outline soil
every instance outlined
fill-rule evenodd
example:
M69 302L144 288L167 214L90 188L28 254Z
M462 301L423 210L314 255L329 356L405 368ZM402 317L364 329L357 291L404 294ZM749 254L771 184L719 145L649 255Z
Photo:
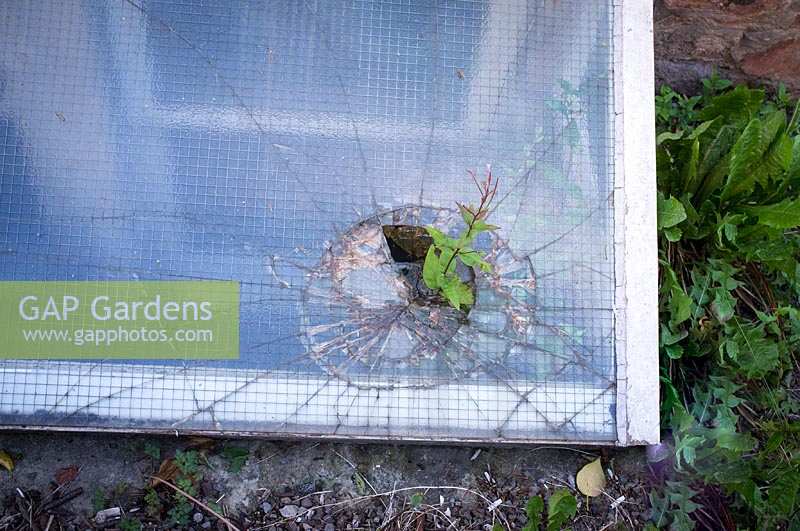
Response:
M198 499L216 509L234 526L240 529L308 530L371 529L491 529L494 523L501 523L509 529L521 529L526 522L525 503L532 494L548 495L556 488L566 488L575 493L575 474L583 465L600 456L608 477L604 495L589 499L577 494L579 506L573 529L641 529L649 515L646 493L651 475L642 449L609 450L541 447L525 448L490 448L435 446L354 445L325 443L87 434L6 433L0 436L0 445L15 461L15 470L0 485L0 498L4 499L0 529L46 529L49 521L51 529L121 529L226 529L226 525L206 508L194 505L183 523L172 525L168 518L175 492L151 479L152 474L165 477L173 484L179 481L169 469L176 451L194 451L199 455L196 486ZM145 497L152 484L163 504L162 511L152 515ZM246 461L233 466L228 449L233 447ZM112 515L105 521L97 520L97 513Z

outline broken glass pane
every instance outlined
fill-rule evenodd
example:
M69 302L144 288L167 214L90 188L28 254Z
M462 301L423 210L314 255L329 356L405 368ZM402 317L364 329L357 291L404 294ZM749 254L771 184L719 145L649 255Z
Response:
M610 0L496 0L481 2L360 1L223 3L130 0L117 2L53 3L2 2L0 12L0 280L237 280L240 284L240 357L234 361L67 361L7 360L0 365L0 420L9 425L275 433L379 438L615 441L614 237L614 177L613 10ZM464 228L456 203L477 199L468 170L483 172L487 164L501 181L489 222L499 227L476 241L493 271L466 271L476 302L467 312L456 311L420 283L427 225L454 237Z

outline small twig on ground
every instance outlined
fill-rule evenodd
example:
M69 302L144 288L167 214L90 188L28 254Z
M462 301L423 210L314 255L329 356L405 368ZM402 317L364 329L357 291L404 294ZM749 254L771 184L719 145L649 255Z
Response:
M332 452L344 461L352 468L356 470L357 470L357 468L355 464L351 461L342 455L342 454L335 450Z
M182 495L217 518L231 530L236 531L241 531L238 527L234 526L229 520L199 500L173 484L156 476L151 476L151 478L166 485Z
M594 453L574 448L567 447L561 446L540 446L528 450L529 452L533 452L541 450L564 450L578 453L595 458L597 457L596 452Z
M333 490L319 490L321 491L316 491L305 495L295 499L295 501L300 501L307 498L314 496L317 496L334 492Z
M279 454L279 452L274 452L269 455L255 462L255 464L260 464L269 460L273 457Z
M388 505L385 510L384 515L384 519L378 528L386 528L393 517L394 511L394 507L395 491L397 482L396 479L393 485L393 489L389 497L389 501Z

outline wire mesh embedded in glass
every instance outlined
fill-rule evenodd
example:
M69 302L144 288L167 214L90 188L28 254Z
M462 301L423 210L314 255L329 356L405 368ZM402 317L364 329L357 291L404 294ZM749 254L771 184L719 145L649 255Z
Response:
M613 168L612 4L607 0L419 2L415 1L235 2L134 1L75 3L6 1L0 10L0 280L131 280L230 279L241 281L241 357L237 362L103 362L7 361L0 364L0 423L7 424L242 431L389 438L598 441L615 439ZM432 224L458 232L460 220L454 203L476 197L467 171L489 165L501 180L492 222L501 228L479 242L496 267L494 273L477 279L477 302L466 320L438 319L434 310L410 303L380 228L388 224Z

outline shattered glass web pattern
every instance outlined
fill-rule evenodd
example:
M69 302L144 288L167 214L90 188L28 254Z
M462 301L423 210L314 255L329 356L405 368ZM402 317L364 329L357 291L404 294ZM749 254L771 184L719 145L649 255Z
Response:
M241 281L241 360L234 362L95 362L7 361L0 364L0 422L7 424L215 430L350 436L508 440L613 440L615 436L614 344L612 9L608 0L405 1L229 2L209 5L192 1L30 2L19 0L0 3L0 280L232 279ZM479 242L495 264L495 273L479 278L478 300L466 324L409 303L379 230L382 223L434 224L454 235L459 225L453 202L474 200L476 193L466 171L488 164L502 181L492 222L502 228Z

